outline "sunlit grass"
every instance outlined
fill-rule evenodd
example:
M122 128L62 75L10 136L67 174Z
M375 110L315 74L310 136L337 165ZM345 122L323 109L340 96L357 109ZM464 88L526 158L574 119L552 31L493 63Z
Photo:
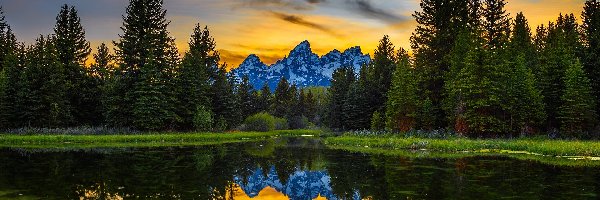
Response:
M374 148L399 149L411 149L409 150L422 149L450 152L465 151L498 150L525 151L536 154L555 156L600 156L600 142L596 141L562 140L538 139L468 139L464 138L434 139L410 138L388 136L380 137L368 137L342 136L340 137L330 137L325 140L326 144L333 146L340 145L362 147L366 146Z
M154 133L130 135L8 135L10 134L0 135L0 147L46 148L75 147L85 148L104 147L148 147L171 146L180 146L203 145L229 143L236 142L253 141L282 136L319 135L321 131L313 130L283 130L281 131L259 132L240 132L218 133Z

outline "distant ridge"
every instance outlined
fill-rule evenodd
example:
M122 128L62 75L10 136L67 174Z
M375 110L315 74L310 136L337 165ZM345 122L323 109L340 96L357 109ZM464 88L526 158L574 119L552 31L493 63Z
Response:
M269 66L263 63L257 55L253 54L249 55L239 66L230 72L240 80L243 76L247 75L251 83L255 89L259 89L267 82L273 91L282 77L285 77L289 82L301 87L316 86L330 86L333 72L340 67L351 67L358 71L362 65L369 63L372 60L368 54L363 54L361 48L357 46L349 48L341 52L335 49L320 57L317 54L313 53L309 42L305 40L299 44L284 58Z

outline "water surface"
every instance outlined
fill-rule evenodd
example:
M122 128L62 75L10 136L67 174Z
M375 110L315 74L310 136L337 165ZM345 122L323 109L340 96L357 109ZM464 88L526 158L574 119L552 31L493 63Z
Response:
M410 158L397 156L374 155L327 149L319 140L296 138L282 138L253 143L241 143L211 146L151 148L46 149L0 148L0 199L162 199L383 199L600 199L600 167L563 167L548 165L532 161L524 161L502 156L472 156L448 159L432 158Z

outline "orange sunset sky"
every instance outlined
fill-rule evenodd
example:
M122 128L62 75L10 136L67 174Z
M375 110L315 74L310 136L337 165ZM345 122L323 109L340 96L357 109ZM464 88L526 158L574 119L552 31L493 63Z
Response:
M267 64L271 64L284 56L297 44L304 40L309 40L314 53L322 55L333 49L343 50L352 46L361 46L365 53L372 53L381 37L386 34L390 36L395 45L410 49L409 38L416 25L415 21L411 15L414 11L419 10L419 0L164 0L164 6L167 11L167 17L171 22L169 29L181 52L186 50L189 37L195 24L209 25L223 60L229 63L230 67L237 67L248 54L256 54ZM62 4L74 5L78 10L88 38L91 42L94 49L102 42L109 43L117 38L122 32L120 28L128 1L124 0L0 0L0 4L4 9L6 19L17 35L19 40L29 44L40 34L50 34L54 25L56 16ZM507 11L513 16L518 12L524 12L534 30L537 25L556 19L559 13L574 13L579 19L585 0L508 0Z

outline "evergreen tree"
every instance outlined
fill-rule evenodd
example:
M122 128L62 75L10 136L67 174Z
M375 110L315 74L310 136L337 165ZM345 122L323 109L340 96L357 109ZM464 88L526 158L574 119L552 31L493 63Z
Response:
M561 131L566 134L570 134L572 136L581 136L579 135L573 135L579 133L584 133L591 130L596 123L595 103L596 101L592 94L590 81L585 74L581 65L579 62L573 62L567 69L564 77L565 89L561 99L563 103L559 108L559 112L561 123Z
M343 67L335 70L332 76L331 87L330 85L328 96L328 113L326 113L329 127L336 129L345 129L344 125L343 116L345 116L344 109L344 103L351 85L355 82L355 77L354 70L347 67Z
M509 37L510 29L510 20L504 8L506 4L505 0L484 0L482 13L483 17L483 22L482 27L484 31L484 35L483 36L486 42L485 47L490 50L494 52L504 47L508 41Z
M387 91L389 90L391 83L391 79L395 66L396 60L394 47L389 38L386 34L380 41L378 46L374 53L374 57L371 68L368 72L368 77L366 80L369 82L365 82L366 86L370 92L369 98L370 98L368 106L370 107L371 112L378 110L385 110L385 104L387 97Z
M220 131L235 127L241 120L239 116L241 115L239 109L238 102L239 102L235 93L235 80L230 79L227 75L226 69L226 65L222 65L219 70L212 86L212 112L214 116L215 122L214 128Z
M238 88L237 94L240 101L240 111L241 117L242 119L246 119L247 117L257 113L255 96L253 95L254 91L253 87L250 83L247 75L242 77L242 80L239 85Z
M114 62L114 56L110 52L109 48L107 47L105 43L101 43L101 45L97 47L97 52L93 56L94 60L94 64L91 65L87 75L93 77L103 84L106 81L111 78L113 74L115 69Z
M256 106L258 112L269 112L272 100L272 96L271 91L267 82L265 82L265 83L261 89L260 92Z
M23 85L18 92L18 98L22 99L22 104L21 118L23 125L34 127L59 127L67 125L72 119L69 102L66 95L67 91L67 83L64 71L64 67L60 62L57 50L54 44L53 38L40 36L36 41L35 45L28 48L24 65L24 70L20 79Z
M18 94L21 89L22 80L21 79L24 68L23 67L24 51L21 47L17 47L17 49L11 53L6 55L3 64L4 65L0 71L0 130L11 128L16 128L23 125L20 120L20 113L23 108L21 104L22 99L19 98Z
M2 7L0 7L0 70L1 72L4 65L4 63L3 65L6 56L12 54L15 49L16 49L17 45L17 41L15 36L10 27L7 23L5 19L4 13Z
M509 115L508 119L508 131L512 133L528 134L533 133L534 129L540 127L546 116L544 106L543 98L540 91L536 86L535 80L532 72L526 65L525 56L522 54L517 57L516 61L512 63L514 69L509 73L510 78L505 83L507 88L504 92L508 93L503 97L505 109Z
M309 89L304 98L304 113L303 115L307 117L311 122L315 122L318 120L316 119L315 119L317 115L317 101L315 97L311 91Z
M516 16L513 25L510 41L508 47L510 53L513 58L521 54L525 55L524 56L527 68L533 71L538 71L537 58L536 49L533 42L531 30L527 20L522 12L519 12Z
M371 116L373 115L368 108L370 106L368 97L366 95L368 94L366 89L363 84L357 81L350 84L347 93L343 102L342 113L342 120L344 129L353 130L360 130L369 129L371 126Z
M215 46L214 41L210 35L206 27L203 31L198 23L194 29L194 30L189 43L189 50L185 54L178 72L177 82L179 91L178 92L178 100L179 104L178 109L178 113L182 120L182 124L183 128L187 129L191 128L194 115L200 107L210 107L209 99L210 95L210 83L211 77L215 77L213 67L216 66L219 61L218 53L214 50ZM211 53L217 56L214 58L210 58L208 57Z
M86 75L85 63L91 51L90 44L85 38L85 32L81 24L77 11L74 7L70 7L65 4L61 7L61 11L56 18L56 23L54 31L56 46L60 61L64 67L67 83L67 93L72 110L70 111L74 118L75 122L83 124L92 124L97 113L95 112L98 108L98 100L90 98L86 93L96 87Z
M168 123L168 120L172 119L172 113L169 112L169 108L164 108L169 104L167 95L162 92L166 86L163 81L158 67L155 66L157 61L153 60L152 52L150 52L149 60L145 62L145 65L140 69L139 80L137 81L132 89L134 91L133 95L137 98L134 100L133 111L133 125L137 128L143 130L160 130L165 128Z
M582 60L584 68L591 82L593 92L597 100L596 105L600 105L600 2L593 0L589 0L585 2L584 10L582 14L582 31L583 38L585 45L584 52L584 56ZM600 109L595 112L600 112Z
M125 126L140 125L140 123L133 123L136 119L134 112L138 114L143 113L164 113L159 117L160 124L135 128L158 128L162 129L170 127L178 118L176 114L176 105L174 77L175 67L178 63L178 56L174 41L169 35L167 28L169 22L165 19L166 11L162 8L163 0L131 0L127 9L122 28L124 32L120 37L119 41L114 42L116 47L115 49L118 60L118 68L109 89L105 114L110 124L114 126ZM145 104L135 103L139 99L157 102L147 102L151 105L166 104L154 107L138 107ZM152 65L146 66L148 61L152 61ZM150 67L156 69L146 69ZM135 91L139 89L144 91ZM145 109L149 110L140 112ZM142 77L144 73L146 77ZM155 80L145 79L150 78Z
M88 123L94 125L98 125L105 122L103 118L103 101L105 94L104 94L108 80L113 76L114 69L113 62L113 58L107 46L103 43L97 48L97 52L93 55L94 59L94 63L90 67L86 69L86 75L83 82L86 87L80 87L79 89L83 94L81 98L82 102L85 102L85 106L82 106L79 111L86 114L79 119L85 119L84 123Z
M421 99L429 99L431 103L428 116L434 120L426 120L433 122L433 126L437 128L446 126L446 117L442 107L442 102L444 98L445 73L450 69L450 64L447 58L455 42L457 34L464 29L475 30L479 28L480 24L481 13L480 9L481 5L480 0L422 0L420 4L421 10L413 14L418 24L410 39L413 52L415 56L415 67L420 75L419 84L421 92Z
M552 129L561 127L558 118L558 112L559 108L562 104L561 96L563 95L565 86L563 77L564 77L566 69L576 60L576 52L573 46L574 41L570 40L567 36L567 31L563 29L565 25L559 26L553 23L549 23L547 28L538 27L538 34L536 37L537 45L539 49L539 61L540 69L538 73L539 81L539 86L544 97L544 103L546 107L547 120L547 128Z
M273 104L272 113L274 116L281 117L286 117L289 111L290 102L292 97L290 91L290 86L288 82L285 78L282 78L279 82L276 89L274 93Z
M385 115L386 117L386 127L394 130L407 131L416 128L416 115L419 108L419 102L418 89L415 71L410 65L409 58L405 50L401 50L399 61L394 72L392 80L392 87L388 93L387 108Z

